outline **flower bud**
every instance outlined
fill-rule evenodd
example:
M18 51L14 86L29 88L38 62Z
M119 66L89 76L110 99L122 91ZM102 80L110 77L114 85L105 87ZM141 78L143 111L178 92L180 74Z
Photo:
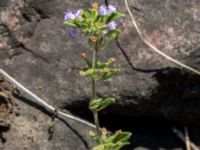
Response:
M119 142L118 140L117 145L119 145L119 146L123 144L120 140Z
M110 71L110 69L106 67L106 68L103 69L103 72L106 73Z
M96 42L97 41L97 37L95 36L91 36L90 39L92 42Z
M105 134L107 134L107 129L105 128L101 128L101 132Z
M82 77L83 75L84 77L85 73L84 71L80 71L79 73Z
M83 52L80 54L82 58L86 59L87 57L87 53L85 52Z
M122 132L121 128L120 130L116 131L116 134L121 134Z
M113 63L117 60L116 59L112 57L113 58L110 58L111 63Z
M91 6L93 9L98 9L98 3L94 2L96 3L92 3Z
M94 137L95 135L96 134L92 131L89 131L89 136Z

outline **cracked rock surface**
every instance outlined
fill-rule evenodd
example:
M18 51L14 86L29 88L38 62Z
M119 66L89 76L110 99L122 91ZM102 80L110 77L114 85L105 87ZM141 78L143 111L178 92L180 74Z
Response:
M84 125L70 120L63 120L56 118L52 119L52 114L48 113L45 109L41 107L32 101L25 98L19 95L19 90L17 93L14 86L7 81L0 75L0 134L0 150L25 150L29 149L34 150L57 150L61 149L68 150L73 150L77 149L84 150L91 148L91 141L88 135L88 133L91 129Z
M0 67L4 69L29 89L48 102L58 108L66 108L75 113L79 113L82 111L87 111L87 106L91 92L89 86L89 81L84 78L79 76L77 68L82 68L84 64L79 55L82 50L87 50L87 44L82 35L73 40L68 37L69 28L63 25L63 15L67 8L73 9L88 6L93 0L85 0L84 4L81 0L75 2L68 0L53 0L49 1L41 0L9 0L1 3L0 30ZM113 44L107 49L106 54L100 54L103 59L106 57L115 57L117 60L116 66L120 68L121 72L113 78L105 82L98 84L98 95L103 97L112 96L116 97L117 102L103 113L108 113L132 116L155 116L183 123L191 123L199 121L200 117L200 85L199 87L200 77L177 66L155 53L149 48L145 46L135 31L131 27L130 19L125 9L124 2L111 0L110 2L117 5L120 10L126 14L119 24L123 32L119 38L119 43L126 53L134 66L134 69L130 66L117 45ZM200 70L199 60L200 52L200 1L196 0L184 0L180 1L168 0L150 0L147 2L144 0L132 0L130 3L133 13L145 37L165 53L182 62Z
M52 105L59 109L66 109L74 113L84 117L88 112L87 108L91 93L88 79L78 76L78 68L84 68L84 64L79 54L84 50L88 50L87 42L81 35L74 40L69 38L68 35L70 28L63 25L64 12L69 8L71 9L87 7L93 0L51 0L0 0L0 67L6 71L29 89ZM155 53L143 43L132 26L123 1L110 0L110 3L118 5L118 9L127 14L119 23L122 32L119 38L120 45L115 43L108 48L105 53L100 53L100 57L104 60L109 57L116 57L116 66L120 68L121 72L116 76L104 82L97 84L98 96L107 97L116 97L116 103L102 113L105 115L136 117L158 117L182 124L189 124L198 123L200 118L200 77L177 66ZM72 150L83 150L87 149L86 145L91 145L89 138L87 134L90 129L75 122L63 122L59 120L55 120L53 125L49 114L34 106L34 104L27 102L26 98L13 96L11 84L8 84L7 99L0 94L0 102L5 105L0 105L0 109L4 110L0 115L0 149L10 150L15 149L23 150L32 148L36 150L57 150L61 149ZM200 0L147 0L129 0L131 9L136 20L143 34L151 43L170 56L190 66L200 70ZM139 150L148 149L156 150L161 148L157 139L161 140L160 135L163 130L154 129L153 131L145 130L138 134L136 131L133 147ZM176 145L176 142L171 135L160 143L164 145L162 149L174 149L179 150L182 145ZM123 54L121 53L120 48L124 50L129 58L133 66L130 66ZM49 127L54 126L55 123L55 132L52 137L48 132ZM167 139L171 139L171 144L175 141L175 145L169 146L170 140L165 143ZM128 125L131 119L126 119ZM166 133L171 133L171 129L166 131ZM153 136L147 136L148 133L153 134ZM193 135L197 134L199 132L194 132Z

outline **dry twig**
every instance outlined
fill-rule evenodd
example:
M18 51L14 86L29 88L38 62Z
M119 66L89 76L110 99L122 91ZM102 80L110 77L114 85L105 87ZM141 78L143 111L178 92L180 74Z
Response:
M190 144L190 140L188 131L187 126L184 126L185 136L185 140L186 148L187 150L191 150Z
M140 37L144 43L148 46L155 52L168 60L188 70L192 71L192 72L197 74L200 75L200 71L197 70L189 66L184 64L177 60L171 57L164 53L160 50L154 46L147 40L146 40L142 34L142 33L139 28L134 17L133 16L132 12L131 11L127 0L125 0L125 2L126 8L131 18L132 22L133 25Z
M180 139L185 143L186 143L184 134L180 131L177 129L173 127L172 129L173 131L177 136L178 138L179 136L179 140ZM191 148L193 149L191 150L200 150L198 147L199 146L196 146L191 140L189 143Z
M17 81L2 69L0 69L0 74L7 78L7 80L11 82L13 84L18 88L27 94L31 97L39 104L45 108L45 109L54 114L58 116L64 117L72 120L80 122L93 128L94 128L96 127L92 124L84 120L72 115L68 114L65 113L58 110L52 106L50 105L42 99L40 98L25 87Z

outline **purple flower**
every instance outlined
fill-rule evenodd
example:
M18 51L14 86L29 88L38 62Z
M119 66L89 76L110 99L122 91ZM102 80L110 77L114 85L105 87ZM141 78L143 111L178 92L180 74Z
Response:
M78 35L79 34L77 29L74 28L73 27L69 33L69 37L73 39L77 37Z
M108 7L104 5L101 5L99 8L99 12L100 16L103 16L111 14L115 12L116 12L116 7L112 5L108 5Z
M75 15L69 10L68 9L65 13L64 21L65 20L66 21L75 19Z
M104 16L108 14L107 9L107 7L103 5L102 4L99 8L99 12L100 16Z
M116 12L116 7L112 5L108 5L108 6L107 10L108 14L112 14L112 13Z
M108 28L111 30L113 30L117 28L117 23L114 21L112 21L108 24Z
M74 13L75 17L81 19L81 15L82 9L78 9L74 11Z

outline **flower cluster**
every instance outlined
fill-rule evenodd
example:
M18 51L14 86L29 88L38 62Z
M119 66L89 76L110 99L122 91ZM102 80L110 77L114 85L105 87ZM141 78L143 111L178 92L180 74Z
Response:
M101 129L100 127L98 113L109 106L115 102L115 98L109 97L106 98L97 96L96 85L97 82L103 81L107 80L118 73L120 70L113 65L116 60L113 58L111 58L106 61L101 61L99 58L99 52L106 49L113 41L117 39L118 35L120 34L120 30L118 29L118 25L116 21L124 15L117 11L116 7L112 5L105 6L105 5L98 6L98 3L92 3L91 7L87 9L78 9L74 11L67 10L64 19L64 24L65 24L73 28L69 34L70 38L74 38L79 34L78 30L84 35L86 40L87 40L90 51L81 53L81 56L87 65L87 67L79 72L80 76L85 76L92 82L91 91L92 95L89 104L89 108L92 112L94 117L94 121L96 128L96 132L90 132L90 136L94 139L97 145L91 150L120 150L124 146L129 144L128 140L131 136L131 132L125 132L119 131L113 134L109 134L105 128ZM92 55L89 54L92 53Z
M101 5L99 8L97 3L93 3L92 5L92 9L96 9L99 17L108 17L114 13L117 13L117 11L116 7L112 5L107 5L109 6ZM82 14L84 13L84 10L80 9L78 9L74 11L68 10L65 12L64 21L69 21L77 19L82 20L83 20ZM117 23L117 22L113 20L109 22L104 22L106 23L102 25L106 26L106 28L102 30L103 35L104 34L107 34L109 31L117 29L118 24ZM70 32L69 35L72 38L74 38L78 35L78 31L72 26L73 27Z
M64 21L72 20L76 18L81 18L81 14L82 10L80 9L78 9L74 11L74 14L71 10L67 10L65 13Z
M99 8L99 14L102 16L109 15L117 11L116 7L112 5L104 6L106 5L101 5Z

